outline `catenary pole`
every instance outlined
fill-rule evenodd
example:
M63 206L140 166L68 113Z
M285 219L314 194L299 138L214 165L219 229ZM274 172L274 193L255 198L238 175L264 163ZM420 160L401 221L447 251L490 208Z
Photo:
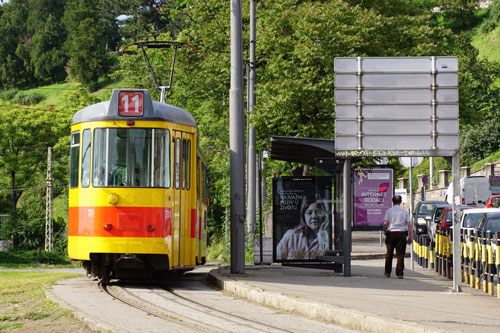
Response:
M231 273L236 274L245 274L245 260L244 251L245 247L244 208L244 127L242 81L243 83L242 38L241 0L230 0L231 4L230 8L231 36L231 82L229 98L230 118L229 116L230 138L230 193L231 215L231 261L230 265Z
M52 184L52 173L51 169L52 169L51 147L48 147L47 175L46 203L46 213L45 236L45 251L52 252L53 248L53 233L52 212L52 190L51 192Z
M248 137L247 180L248 186L247 219L247 230L250 241L252 240L255 232L256 218L256 135L252 120L253 116L253 108L255 104L255 89L254 91L256 77L255 68L255 26L256 0L250 0L250 27L249 60L249 66L248 95L248 108L249 126Z

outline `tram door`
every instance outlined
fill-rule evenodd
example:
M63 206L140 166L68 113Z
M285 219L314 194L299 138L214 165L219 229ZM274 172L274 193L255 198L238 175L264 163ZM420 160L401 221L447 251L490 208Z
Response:
M173 135L173 180L173 184L174 196L173 194L172 239L173 258L172 265L175 268L180 268L188 262L189 253L186 253L186 246L189 242L187 226L191 223L190 206L188 192L191 186L190 182L191 150L191 141L189 133L174 130Z

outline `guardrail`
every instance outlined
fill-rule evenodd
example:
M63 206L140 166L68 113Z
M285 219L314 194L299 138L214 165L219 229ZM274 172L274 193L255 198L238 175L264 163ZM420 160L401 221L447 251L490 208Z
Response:
M475 289L482 290L490 295L494 295L496 289L496 295L500 300L499 280L500 282L500 232L481 232L470 230L461 230L461 278L462 282ZM439 274L451 279L453 274L453 240L452 229L436 226L436 237L435 241L431 241L427 235L414 235L413 241L414 261L423 268L428 268L435 271Z

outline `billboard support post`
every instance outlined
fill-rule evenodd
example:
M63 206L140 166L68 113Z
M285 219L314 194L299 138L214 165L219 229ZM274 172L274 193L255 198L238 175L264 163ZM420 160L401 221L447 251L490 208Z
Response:
M410 212L410 216L412 216L413 210L413 196L412 173L413 163L413 159L414 158L410 157L409 177L409 181L410 201L410 209L409 207ZM414 261L413 242L410 247L411 257L411 270L414 270Z
M351 159L345 159L344 162L343 176L344 198L343 208L344 220L343 222L344 226L343 240L344 266L344 277L351 277L351 245L352 241L351 230L351 212L352 206L351 183Z

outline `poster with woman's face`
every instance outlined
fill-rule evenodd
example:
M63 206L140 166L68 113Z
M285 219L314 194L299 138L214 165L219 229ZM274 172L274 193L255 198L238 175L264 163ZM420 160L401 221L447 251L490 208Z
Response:
M324 255L326 250L332 249L331 235L332 225L332 177L318 176L316 177L285 177L273 179L273 259L278 262L293 261L312 261Z

